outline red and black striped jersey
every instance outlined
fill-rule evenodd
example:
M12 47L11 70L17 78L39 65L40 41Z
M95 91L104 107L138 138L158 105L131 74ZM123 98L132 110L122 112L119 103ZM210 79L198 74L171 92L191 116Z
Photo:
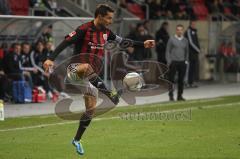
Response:
M75 44L74 49L74 54L87 53L91 53L97 55L100 59L104 54L104 44L109 40L114 40L116 39L116 35L112 33L113 32L109 29L105 28L101 29L102 30L96 28L93 22L93 21L86 23L78 27L77 29L66 36L65 39L69 44Z
M60 45L56 48L54 52L49 58L52 60L54 60L58 54L68 46L73 44L74 46L74 54L76 55L82 53L89 53L97 55L100 58L102 58L104 54L104 44L109 40L114 40L116 39L116 35L112 33L113 32L109 29L105 28L101 29L96 28L93 21L90 21L80 26L74 31L73 31L67 35Z
M80 26L74 31L68 34L62 42L57 47L54 52L50 55L49 60L54 60L60 52L66 48L68 46L73 44L74 46L74 55L77 55L82 54L81 59L79 59L79 63L92 63L96 62L97 59L102 59L104 55L104 45L108 40L116 41L120 43L121 43L122 39L124 39L114 34L110 29L106 28L104 28L100 29L95 26L94 21L90 21ZM140 45L144 46L142 42L132 41L135 42L136 45Z

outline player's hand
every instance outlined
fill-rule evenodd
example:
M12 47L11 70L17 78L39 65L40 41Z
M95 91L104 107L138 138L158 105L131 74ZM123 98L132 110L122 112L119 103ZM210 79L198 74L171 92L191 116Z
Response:
M147 40L145 41L144 42L144 47L147 48L151 48L155 47L155 40Z
M48 59L44 62L43 66L45 70L45 72L49 72L49 69L54 66L54 62Z

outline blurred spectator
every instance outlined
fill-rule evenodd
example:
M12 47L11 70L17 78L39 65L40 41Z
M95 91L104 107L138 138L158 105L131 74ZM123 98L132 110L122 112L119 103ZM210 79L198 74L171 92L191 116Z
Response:
M3 72L4 71L0 71L0 100L2 100L6 101L7 99L6 98L6 94L8 86L8 82L7 77Z
M7 89L6 85L7 86L6 82L7 84L7 79L5 75L3 69L4 71L3 66L3 60L5 53L4 54L4 50L1 46L0 49L0 98L1 100L5 100L5 93Z
M206 5L209 11L209 13L213 14L216 13L224 13L224 10L222 0L209 0L205 2Z
M33 8L37 3L37 0L29 0L29 6Z
M4 42L3 42L1 46L2 51L3 49L4 54L6 54L8 50L8 43Z
M146 33L145 31L145 35L151 35L152 37L153 33L151 31L151 25L150 20L145 20L143 23L143 25L145 29Z
M22 64L21 46L19 43L14 43L13 46L13 51L6 54L6 55L4 58L4 71L8 78L13 81L25 80L28 81L31 86L34 84L32 84L31 71L34 71L34 68L26 67L25 68Z
M136 26L132 24L130 24L129 27L129 32L127 36L125 37L130 39L137 38L135 37L136 33ZM128 47L126 51L128 55L128 59L129 61L133 61L134 59L134 55L133 54L134 52L134 48L132 47Z
M53 42L52 31L52 26L51 25L46 27L45 27L40 38L39 37L39 41L43 41L45 43L51 41L49 42Z
M51 99L53 97L52 90L49 85L48 81L49 73L46 73L43 69L43 63L47 58L47 54L44 50L44 43L43 41L39 41L36 43L36 47L35 50L33 50L30 56L31 58L31 62L34 68L35 67L37 69L37 73L33 74L33 82L35 86L42 86L45 90L47 93L49 98Z
M235 41L236 53L240 55L240 31L239 29L236 33L235 37Z
M24 74L26 78L27 76L30 85L31 87L32 88L33 88L32 75L33 73L37 73L37 69L33 67L32 63L31 62L30 55L31 51L31 47L29 43L25 42L23 42L22 45L21 60L20 65L20 69L21 67L23 71L24 69Z
M52 54L53 53L53 49L54 47L52 41L48 41L46 42L45 43L45 48L46 56L49 57L51 53Z
M1 14L4 15L10 15L11 13L10 6L9 8L8 0L0 0L0 16Z
M154 38L150 35L145 33L147 33L147 32L143 24L142 23L138 23L136 29L135 34L132 34L131 37L128 36L128 38L129 38L133 39L131 40L144 41L148 39L152 39ZM149 49L144 49L141 47L135 46L133 51L132 49L132 56L133 60L141 61L144 60L151 58L151 50Z
M163 15L162 10L163 12L163 6L162 8L161 3L162 2L158 3L154 0L146 0L147 1L145 1L147 5L148 3L149 9L149 18L152 19L160 19Z
M1 46L0 48L0 71L3 71L3 59L5 55L5 52L3 48Z
M22 45L21 59L21 63L23 67L32 67L31 61L30 59L31 47L29 43L27 42L23 42Z
M197 87L197 85L193 82L196 82L198 80L199 68L199 58L200 48L197 31L196 26L196 22L194 21L190 21L190 25L186 31L185 33L185 37L188 39L189 43L189 64L188 79L188 83L189 87Z
M178 0L172 0L168 1L167 9L168 8L170 12L169 11L169 16L173 18L174 19L187 19L188 17L186 10L186 8L187 8L185 3L183 2L185 1L181 1L181 2Z
M43 2L48 9L52 11L55 11L57 8L57 1L55 0L43 0Z
M7 53L5 57L4 58L4 71L5 73L8 77L9 78L13 80L22 80L23 78L22 70L21 70L19 65L20 61L21 47L22 46L18 43L14 43L12 46L13 50L12 52Z
M155 37L157 45L156 43L156 49L158 61L164 64L168 64L167 63L165 55L167 43L169 39L169 35L168 30L169 25L168 22L163 22L160 28L156 33Z
M57 91L61 92L59 93L60 95L61 96L65 98L69 98L70 96L66 93L64 92L65 86L63 81L65 80L61 78L63 77L56 74L52 74L51 76L51 80L57 81L54 84L53 88L58 90ZM54 47L52 42L50 41L49 41L45 43L45 53L48 58L53 52Z
M38 9L36 10L35 10L33 14L36 16L41 16L52 15L51 11L52 12L54 13L58 8L57 7L57 1L55 0L30 0L30 7L37 9L36 8Z
M231 11L234 15L239 17L240 15L240 1L238 0L229 0L230 2L230 7Z

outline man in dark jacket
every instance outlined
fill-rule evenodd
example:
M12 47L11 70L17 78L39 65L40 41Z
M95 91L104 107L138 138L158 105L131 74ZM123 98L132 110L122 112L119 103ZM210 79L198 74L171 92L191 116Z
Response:
M168 26L168 22L163 22L160 28L156 33L155 38L157 43L156 48L157 55L158 61L162 63L167 64L165 56L166 49L167 43L169 39Z
M191 21L189 27L185 33L185 37L188 39L189 43L189 64L188 81L189 87L196 87L198 86L193 83L198 79L199 69L199 59L198 57L200 52L200 48L198 39L197 30L195 26L196 21Z
M19 65L20 61L21 47L22 46L18 43L14 43L16 44L13 44L13 52L10 52L5 56L3 62L4 60L4 71L5 73L8 77L9 78L13 80L18 80L22 79L22 70L21 70Z
M151 49L147 48L143 48L140 46L135 46L133 52L133 60L142 61L148 59L152 58ZM142 23L138 23L136 27L136 31L135 35L132 35L132 37L127 37L130 38L133 40L134 40L138 41L143 42L148 39L152 39L151 35L148 34L143 24Z

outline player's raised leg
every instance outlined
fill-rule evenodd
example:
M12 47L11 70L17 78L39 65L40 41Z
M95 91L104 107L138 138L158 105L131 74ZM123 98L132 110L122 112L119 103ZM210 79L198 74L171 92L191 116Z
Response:
M68 71L68 76L70 79L74 79L74 81L84 80L88 79L87 80L101 92L104 94L116 105L119 103L119 94L108 89L101 78L96 74L90 64L86 63L80 64L72 63L74 64L70 64L67 69Z

